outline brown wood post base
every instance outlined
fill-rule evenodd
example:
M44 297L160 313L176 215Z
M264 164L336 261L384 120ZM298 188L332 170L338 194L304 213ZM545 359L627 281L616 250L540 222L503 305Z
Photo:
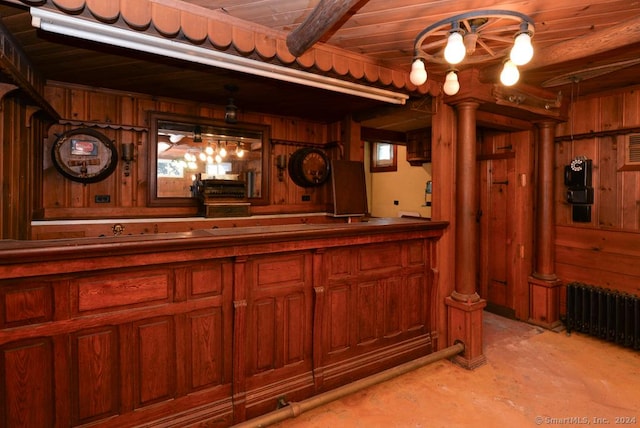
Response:
M543 279L530 276L528 280L529 284L530 298L530 315L529 322L536 325L549 329L557 328L561 325L559 308L560 304L560 288L562 281L558 279Z
M483 352L483 310L486 305L486 300L482 299L475 302L463 302L455 300L448 296L445 300L448 312L448 346L452 346L459 341L465 345L465 352L452 358L453 362L467 369L472 370L486 363L486 358Z

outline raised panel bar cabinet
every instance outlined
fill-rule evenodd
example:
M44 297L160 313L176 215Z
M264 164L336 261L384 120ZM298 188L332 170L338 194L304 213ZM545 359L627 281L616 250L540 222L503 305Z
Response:
M0 427L74 427L187 426L200 425L225 427L276 409L281 402L298 401L434 351L437 345L435 306L435 246L447 223L402 219L373 219L351 223L286 225L197 230L185 233L35 241L2 241L0 245Z

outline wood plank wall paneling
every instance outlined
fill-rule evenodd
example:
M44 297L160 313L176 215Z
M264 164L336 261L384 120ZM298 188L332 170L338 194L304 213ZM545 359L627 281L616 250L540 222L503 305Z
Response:
M86 185L68 180L59 174L50 161L50 151L57 135L74 126L56 124L50 128L48 136L42 148L43 163L41 196L42 200L43 219L63 218L67 219L82 218L187 216L195 215L195 208L146 208L149 186L146 160L149 152L148 117L148 111L158 111L223 120L224 116L224 106L204 105L183 100L158 99L145 95L102 90L54 82L48 84L45 90L46 98L65 120L94 123L105 125L100 130L110 139L114 140L118 149L123 142L135 143L136 160L132 165L130 177L125 177L120 163L113 174L101 182ZM324 211L331 201L330 182L318 188L306 189L295 185L285 172L282 182L278 178L275 160L277 155L289 156L298 148L294 145L275 145L268 155L270 159L270 205L265 207L253 207L252 212L269 214ZM241 122L264 124L271 126L271 138L305 144L316 144L321 147L338 140L340 124L330 125L293 118L280 117L243 111L240 118ZM95 195L110 195L110 203L95 203ZM341 156L337 146L327 151L332 159ZM143 128L143 130L123 129L119 126ZM47 230L39 230L40 234L46 234ZM116 129L105 127L110 124Z
M564 139L556 144L556 273L564 283L576 281L640 295L640 208L640 170L624 169L625 155L624 151L626 135L622 134L572 140ZM632 128L640 125L640 92L637 87L629 90L574 100L571 106L570 121L557 127L557 135L568 136L574 134ZM584 223L572 221L571 206L565 201L566 188L563 181L564 168L575 156L585 156L593 161L592 177L594 192L591 221Z
M640 296L640 247L638 233L630 231L618 231L583 228L577 231L572 226L558 226L557 230L556 243L556 265L558 275L566 282L576 281L618 290Z
M0 180L2 184L2 196L0 200L0 239L30 239L30 221L33 210L37 212L40 208L40 183L36 181L41 175L35 164L42 159L33 141L40 141L44 126L36 121L26 124L30 117L28 105L16 95L9 94L2 98L0 108L3 118L0 122Z
M594 142L600 145L597 147L598 153L603 154L599 158L599 164L598 173L599 185L597 186L599 207L598 212L598 224L603 227L617 227L619 223L618 199L618 171L619 160L618 153L623 152L624 142L623 143L624 136L613 136L600 138Z

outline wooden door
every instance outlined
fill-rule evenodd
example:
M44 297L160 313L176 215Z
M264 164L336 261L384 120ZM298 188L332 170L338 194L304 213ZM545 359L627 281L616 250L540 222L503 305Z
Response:
M514 243L515 229L515 160L513 156L482 160L480 164L480 207L482 214L480 224L480 260L479 267L481 297L487 300L487 309L508 317L515 317L514 289L515 285L515 247Z

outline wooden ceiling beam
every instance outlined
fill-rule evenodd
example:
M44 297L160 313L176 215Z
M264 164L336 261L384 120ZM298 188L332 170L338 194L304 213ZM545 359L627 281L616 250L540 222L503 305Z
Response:
M323 0L315 7L302 24L295 29L287 36L286 43L290 53L296 57L300 56L305 52L319 40L356 5L366 3L366 1L360 0Z
M364 141L375 142L388 142L395 143L406 144L407 138L406 133L402 132L389 130L372 128L366 127L361 127L361 134L360 138Z

